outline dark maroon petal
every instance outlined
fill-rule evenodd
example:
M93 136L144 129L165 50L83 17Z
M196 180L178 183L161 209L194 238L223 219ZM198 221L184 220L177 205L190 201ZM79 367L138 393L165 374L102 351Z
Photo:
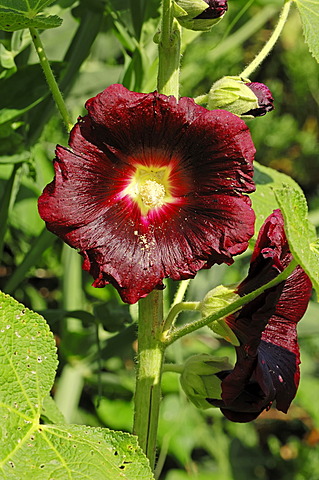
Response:
M237 361L233 371L221 373L222 383L222 401L210 400L213 405L220 407L224 415L231 420L241 422L250 421L250 414L254 419L265 409L269 408L273 402L278 409L286 413L296 393L299 382L299 367L300 361L296 327L305 312L311 295L312 285L306 273L298 266L285 281L273 288L266 291L235 314L227 317L226 321L240 340L240 346L236 347ZM238 286L238 294L245 295L278 275L285 268L292 258L284 230L283 218L279 210L275 210L265 222L258 236L247 278Z
M201 14L195 17L195 19L213 19L218 18L224 15L228 8L227 0L204 0L209 6L208 8L204 10Z
M261 83L257 82L251 82L246 84L253 92L257 98L258 104L258 108L248 111L243 115L251 115L255 117L264 115L268 112L274 109L274 100L271 92L267 86Z
M177 103L176 99L155 93L145 94L130 92L120 85L113 85L87 102L88 115L78 120L70 135L69 148L57 146L54 181L46 187L39 200L39 211L48 228L81 253L84 258L83 268L91 273L95 279L94 286L101 287L112 282L125 302L133 303L156 288L162 288L162 278L169 277L178 280L194 277L197 271L217 263L232 263L232 256L244 252L253 233L254 214L247 194L254 190L252 161L254 149L249 132L244 122L234 115L224 111L209 111L195 104L192 99L183 98ZM137 172L148 171L152 168L167 176L164 202L155 208L142 208L132 195L132 183Z

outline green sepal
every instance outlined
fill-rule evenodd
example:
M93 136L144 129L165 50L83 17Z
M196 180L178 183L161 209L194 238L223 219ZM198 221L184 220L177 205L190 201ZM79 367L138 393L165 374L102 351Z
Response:
M235 76L225 76L213 84L208 95L208 109L212 110L215 109L223 109L242 117L249 118L255 118L251 115L245 115L246 112L258 108L258 101L257 97L251 89L245 84L250 82L250 80Z
M231 287L226 287L222 285L219 285L207 293L207 294L200 304L198 308L203 317L208 317L233 303L241 297L235 292L235 288ZM210 329L235 346L239 346L239 341L234 333L222 317L208 325Z
M190 30L197 31L210 31L213 26L220 22L223 16L213 19L197 19L196 17L202 13L208 8L208 4L203 0L176 0L174 3L174 15L182 27Z
M213 407L207 400L207 398L216 399L221 399L221 381L216 374L222 371L230 370L234 367L230 363L228 357L217 357L204 354L200 354L191 357L187 360L180 378L181 385L185 393L191 402L198 408L205 409Z

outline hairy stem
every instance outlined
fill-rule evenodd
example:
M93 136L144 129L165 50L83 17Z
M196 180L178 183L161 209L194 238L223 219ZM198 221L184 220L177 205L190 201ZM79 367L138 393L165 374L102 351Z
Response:
M133 432L138 436L139 444L149 459L151 467L154 467L155 462L157 431L161 393L161 380L164 350L163 345L160 339L163 325L163 296L162 291L154 290L145 298L139 301L138 347L138 366L136 382L134 423Z
M285 2L285 3L281 12L278 23L270 38L259 53L249 65L241 72L240 76L244 78L249 78L249 77L263 61L268 55L274 46L278 39L282 31L287 19L292 1L293 0L289 0Z
M55 102L60 113L64 123L68 131L70 131L72 127L71 121L65 104L61 93L51 68L42 43L38 32L36 28L30 27L30 32L32 40L39 58L39 60L49 87Z
M237 311L246 304L253 300L263 293L264 291L273 287L288 278L288 277L297 266L297 262L293 259L285 270L278 275L278 276L259 288L248 294L240 298L226 307L223 308L211 315L206 317L202 317L201 319L183 326L179 328L168 331L166 329L163 341L167 347L177 340L182 337L205 326L206 326L217 320L225 317Z
M162 9L163 7L162 14L161 31L158 49L159 57L158 79L157 88L159 92L168 95L174 95L178 100L179 96L179 86L180 64L181 52L180 54L181 36L181 29L173 14L172 0L163 0Z

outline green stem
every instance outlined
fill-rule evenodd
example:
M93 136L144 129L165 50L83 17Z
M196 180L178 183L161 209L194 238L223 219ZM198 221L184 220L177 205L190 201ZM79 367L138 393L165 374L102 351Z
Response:
M190 333L210 324L218 319L223 318L235 312L245 305L253 300L263 293L266 290L275 286L286 279L293 271L297 267L297 262L293 259L285 270L278 275L277 277L250 293L240 298L228 306L221 309L209 316L204 317L197 321L188 324L176 329L174 329L169 332L165 331L165 337L163 334L163 342L166 347L185 335Z
M170 372L177 373L181 374L184 370L184 365L180 364L164 364L163 367L163 373L166 372Z
M291 0L286 1L280 14L278 23L270 38L259 53L251 63L241 72L240 76L244 78L249 78L250 76L268 55L274 46L278 39L282 31L287 19L292 1Z
M4 241L7 229L9 214L10 210L13 205L13 198L15 198L15 191L14 187L17 174L22 164L15 164L13 167L12 172L8 180L4 189L3 194L0 199L1 206L0 213L0 227L1 225L0 234L0 260L2 257L3 249L4 245Z
M183 311L189 310L193 311L197 309L199 307L200 303L201 302L181 302L173 305L171 309L168 314L164 324L163 332L164 338L166 334L166 333L170 330L177 316Z
M139 301L138 345L138 366L136 382L134 422L133 432L138 436L139 444L149 459L151 468L154 468L155 461L156 445L161 389L161 379L164 350L161 340L163 321L163 295L162 291L154 290L145 298Z
M188 287L190 283L190 279L186 280L184 280L179 283L179 286L176 292L174 300L172 306L177 304L178 303L182 302L185 295Z
M68 131L70 131L72 127L72 123L61 93L52 71L42 43L38 32L36 28L30 27L30 31L31 37L37 53L45 76L55 102L58 108L65 125Z
M173 9L172 0L163 0L162 9L162 14L161 31L158 49L159 57L158 79L157 86L158 92L168 95L174 95L178 100L179 94L180 59L181 57L180 49L181 41L181 29L173 14Z

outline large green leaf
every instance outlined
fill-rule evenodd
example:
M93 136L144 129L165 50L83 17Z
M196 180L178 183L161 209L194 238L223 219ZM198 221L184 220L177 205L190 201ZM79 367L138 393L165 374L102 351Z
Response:
M43 317L27 309L10 297L0 292L0 416L1 420L0 451L0 480L20 480L24 479L41 480L112 480L116 479L135 480L149 480L153 478L148 462L137 443L137 438L124 432L114 432L107 429L73 425L40 424L41 409L43 419L64 421L48 397L54 380L57 363L56 351L54 339Z
M302 191L293 189L290 185L285 185L281 188L276 188L275 193L278 203L284 217L285 225L285 230L291 251L294 257L306 272L310 278L316 291L319 300L319 251L317 247L317 240L315 230L308 220L308 209L306 200Z
M56 0L0 0L0 8L6 9L10 11L15 11L20 13L24 13L30 16L30 18L54 2Z
M55 15L51 16L38 15L43 9L54 2L54 0L0 0L0 30L11 31L15 31L20 29L32 27L44 29L57 27L61 25L62 19Z
M255 236L257 236L260 228L266 219L273 211L275 209L279 208L279 204L275 195L274 190L276 188L280 188L285 184L290 185L292 189L302 192L302 191L298 184L290 177L273 169L254 162L254 179L256 186L256 191L250 196L256 216Z
M12 12L4 10L0 7L0 30L9 31L9 32L16 31L22 29L31 27L41 29L46 29L59 27L62 23L62 19L56 15L45 16L43 15L37 15L32 18L28 18L25 14L16 12Z
M319 30L319 0L295 0L298 9L300 14L303 27L304 35L310 51L319 63L319 38L318 34Z

